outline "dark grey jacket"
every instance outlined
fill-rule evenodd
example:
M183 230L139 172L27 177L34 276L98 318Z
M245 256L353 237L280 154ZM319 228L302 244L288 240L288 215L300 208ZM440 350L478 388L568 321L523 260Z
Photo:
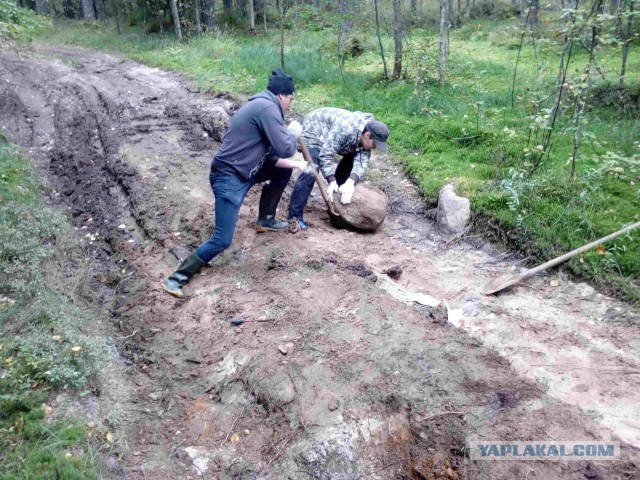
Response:
M290 158L296 151L296 137L288 132L284 124L284 114L277 96L267 90L262 91L250 97L248 102L233 115L220 147L214 156L212 163L212 170L234 174L246 181L255 175L265 163L274 163L279 158Z

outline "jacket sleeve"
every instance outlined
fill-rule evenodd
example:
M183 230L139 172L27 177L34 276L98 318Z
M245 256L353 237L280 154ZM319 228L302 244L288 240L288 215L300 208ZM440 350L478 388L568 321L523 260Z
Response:
M260 116L258 120L260 128L268 141L274 154L280 158L288 158L294 155L296 151L296 139L295 135L289 133L279 112L277 106L273 105L265 109Z
M354 158L353 167L350 176L356 183L365 175L367 171L370 158L370 152L366 150L362 149L357 152Z
M335 128L329 133L326 140L323 144L319 154L319 167L325 179L330 182L335 180L335 168L333 164L333 157L341 151L344 144L349 142L349 136L341 133L339 129Z

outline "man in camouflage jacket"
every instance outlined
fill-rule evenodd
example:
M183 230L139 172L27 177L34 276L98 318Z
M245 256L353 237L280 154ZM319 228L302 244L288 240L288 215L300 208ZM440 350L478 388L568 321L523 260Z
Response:
M352 112L343 109L327 107L314 110L306 116L302 125L302 138L306 143L312 158L329 184L327 193L331 201L336 190L341 193L341 203L346 204L350 203L356 185L367 171L371 150L376 149L386 151L389 132L385 124L374 119L372 113ZM291 195L289 217L297 222L301 230L307 230L307 226L303 219L304 210L315 181L314 173L306 172L299 175ZM333 159L336 154L343 157L335 167Z

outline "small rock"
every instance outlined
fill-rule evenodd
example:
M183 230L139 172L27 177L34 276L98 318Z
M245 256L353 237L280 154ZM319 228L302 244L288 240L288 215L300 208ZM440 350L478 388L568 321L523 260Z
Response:
M287 355L289 350L286 345L282 345L282 344L278 346L279 351L284 355Z
M395 280L398 280L402 274L403 273L403 269L399 266L394 266L387 269L383 272L391 278Z
M589 285L585 284L579 284L578 286L580 290L579 294L581 298L590 298L594 296L596 292L594 288Z
M149 394L149 398L155 401L159 400L161 398L161 394L157 392L154 392Z
M554 279L549 282L549 284L551 287L555 287L559 286L559 281Z
M331 411L335 411L338 408L339 404L337 400L334 398L333 398L329 401L328 405L328 409Z

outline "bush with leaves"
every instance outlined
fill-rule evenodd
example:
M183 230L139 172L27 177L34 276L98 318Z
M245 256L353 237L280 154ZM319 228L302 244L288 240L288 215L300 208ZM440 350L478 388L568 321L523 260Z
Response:
M4 0L0 0L0 39L5 38L15 38L24 37L28 38L42 28L46 22L44 18L36 15L33 11L19 7L14 3Z

